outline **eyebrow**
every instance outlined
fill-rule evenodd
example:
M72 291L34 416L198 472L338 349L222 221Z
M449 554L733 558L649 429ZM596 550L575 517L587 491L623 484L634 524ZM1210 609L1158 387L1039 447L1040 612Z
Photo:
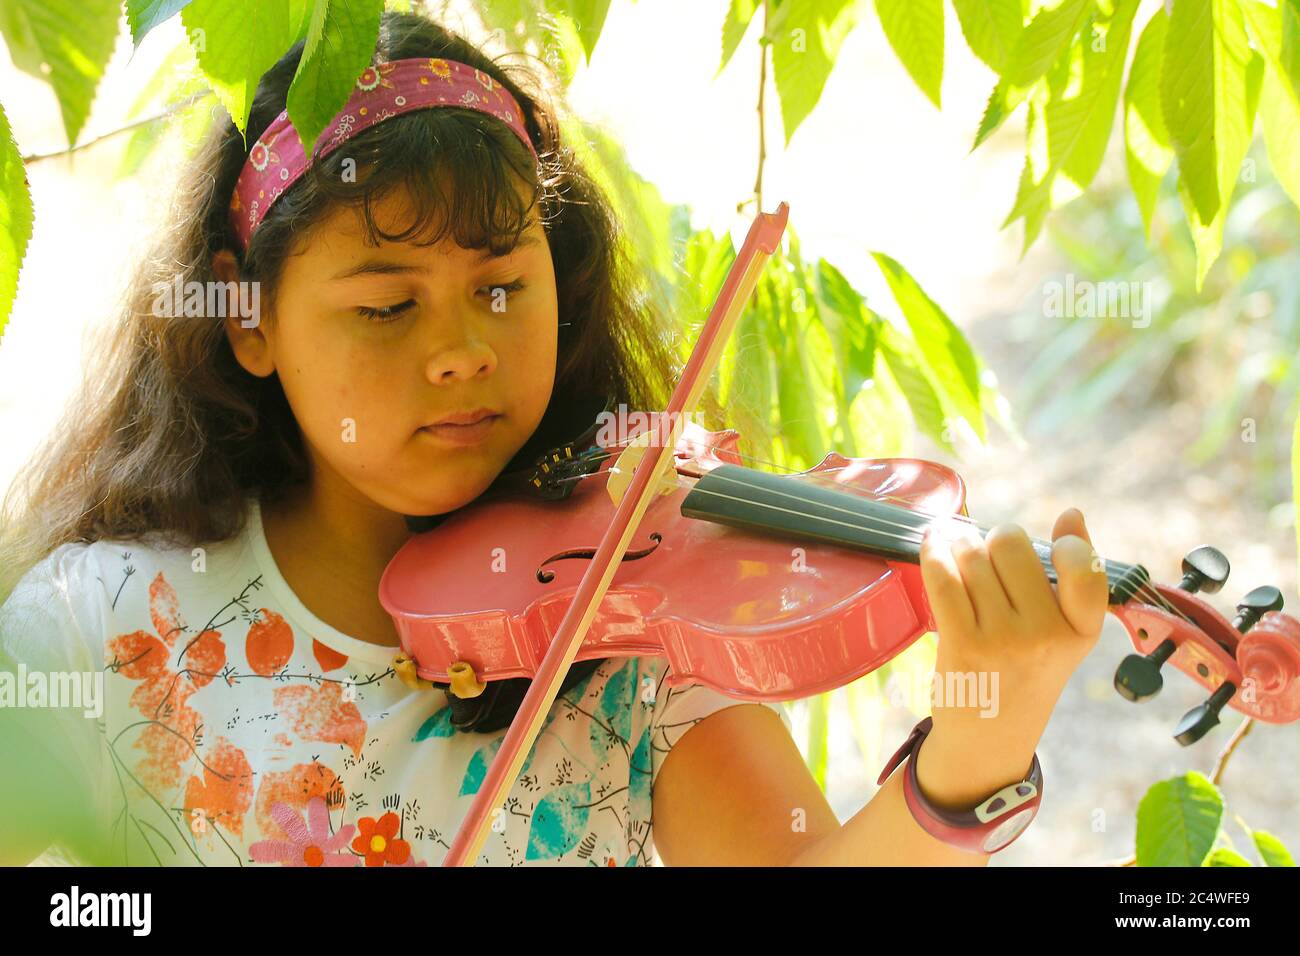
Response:
M398 275L426 273L430 270L423 266L382 259L375 259L362 262L333 276L331 281L346 279L362 275ZM476 261L480 264L494 258L502 258L511 254L521 248L535 246L542 241L534 234L523 234L513 248L498 257L489 249L482 250Z

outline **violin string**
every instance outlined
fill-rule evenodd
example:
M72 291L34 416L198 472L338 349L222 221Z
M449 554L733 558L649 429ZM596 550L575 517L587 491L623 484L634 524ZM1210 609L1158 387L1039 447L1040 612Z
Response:
M978 522L970 517L954 513L943 514L930 512L913 506L908 500L891 495L882 494L870 496L872 500L897 503L915 514L937 520L946 520L978 527ZM743 460L768 465L782 470L788 474L803 474L824 487L832 486L836 483L818 480L824 476L829 476L851 467L851 464L833 466L816 472L800 472L788 466L757 457L735 453ZM576 475L553 480L556 484L577 481L596 476L592 475ZM593 461L602 461L616 456L612 452L591 457ZM712 451L722 446L704 446ZM617 448L626 446L612 445L605 448Z
M911 513L937 521L944 521L974 526L977 531L984 531L974 519L953 513L943 514L935 514L913 506L904 499L889 495L877 495L868 500L895 501ZM1134 595L1138 596L1195 626L1195 622L1151 587L1149 582L1144 582L1133 591ZM732 452L742 459L767 464L790 473L797 473L794 469L753 456L743 455L737 452ZM808 474L812 477L834 474L850 466L848 463L812 473L803 472L799 474ZM908 525L876 518L891 526L914 532L916 529ZM891 535L886 532L878 532L910 544L918 544L920 539L913 540L901 535ZM786 509L789 513L804 517L815 517L800 511ZM613 451L600 456L594 456L598 462L613 456ZM847 513L856 517L856 513L850 509L830 506ZM878 531L869 525L860 525L861 530ZM699 494L721 494L697 488ZM722 446L706 445L705 449L716 450ZM749 499L732 499L751 503ZM798 498L798 496L782 493L788 497ZM721 479L721 475L714 475L714 479ZM1039 557L1040 562L1046 567L1045 562ZM734 479L725 479L742 484ZM609 448L620 446L603 446ZM574 476L580 478L589 476Z
M865 530L909 544L919 544L921 538L914 535L901 535L881 530L876 526L840 520L818 514L814 514L797 509L785 508L765 502L761 502L696 487L692 489L694 493L708 495L789 514L802 518L831 523L858 530ZM1163 597L1142 584L1134 593L1194 626L1195 622L1180 610L1167 602ZM916 530L904 525L877 519L883 523L910 530ZM851 510L838 508L832 505L826 507L854 514ZM715 475L715 479L741 482ZM777 494L798 497L778 490ZM1118 574L1116 580L1123 580L1123 574ZM1041 557L1036 554L1041 564L1046 566ZM1112 579L1107 571L1107 580Z
M935 522L942 521L974 526L977 531L983 531L976 520L956 513L940 514L928 512L913 506L904 499L889 495L873 495L867 500L890 501L896 502L910 512ZM1148 582L1143 582L1133 593L1138 596L1195 626L1195 622L1151 587ZM860 530L866 530L894 538L905 543L918 545L923 538L892 534L878 529L885 525L899 528L915 533L918 529L911 526L881 518L873 518L883 524L878 526L855 524L848 522L836 522ZM805 474L811 477L834 474L849 467L851 463L821 470L813 473L799 472L789 467L754 456L733 451L731 452L743 460L766 464L793 474ZM620 443L603 447L606 451L591 458L598 462L614 457L615 452L611 450L630 446L630 438L627 445ZM696 487L695 491L700 494L724 497L744 503L756 504L749 499L736 498ZM820 516L793 509L777 509L803 518L815 518ZM572 481L595 476L589 475L579 475L566 478L556 479L556 483ZM856 513L849 509L836 506L828 506L856 517ZM704 445L707 450L717 450L722 446ZM789 497L799 497L785 492L776 492ZM721 475L714 475L714 479L722 479ZM734 479L723 479L742 484ZM1040 563L1045 563L1039 555Z

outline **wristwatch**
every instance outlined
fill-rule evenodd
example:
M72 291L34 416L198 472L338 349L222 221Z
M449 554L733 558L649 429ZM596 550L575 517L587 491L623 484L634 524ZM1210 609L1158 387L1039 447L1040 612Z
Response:
M1036 815L1042 797L1043 779L1040 764L1035 753L1027 778L1003 787L970 810L956 811L935 807L927 799L918 784L916 766L919 748L933 726L933 718L928 716L917 724L883 769L877 781L880 786L904 759L910 757L904 782L904 793L909 810L919 825L938 840L969 852L991 854L1004 848L1020 836Z

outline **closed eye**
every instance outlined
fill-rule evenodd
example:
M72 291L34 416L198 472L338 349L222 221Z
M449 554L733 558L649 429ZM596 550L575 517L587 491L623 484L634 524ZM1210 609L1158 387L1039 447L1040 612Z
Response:
M412 298L392 306L374 308L370 307L357 307L356 312L371 321L382 324L393 321L416 304Z
M485 291L491 296L495 296L497 289L502 290L509 294L516 294L525 288L525 283L521 280L517 280L508 284L498 284L481 287L480 291Z
M392 322L417 304L413 298L392 306L378 307L357 307L356 312L370 321L380 324ZM516 280L508 284L498 284L481 287L479 291L495 297L497 290L502 290L510 295L518 294L526 288L526 284L521 280Z

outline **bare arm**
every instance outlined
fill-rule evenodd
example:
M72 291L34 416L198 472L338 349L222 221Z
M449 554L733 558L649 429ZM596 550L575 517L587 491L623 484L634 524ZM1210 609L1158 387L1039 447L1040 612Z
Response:
M678 739L660 771L653 794L655 844L667 865L697 866L862 865L986 866L988 855L968 853L934 839L915 822L903 798L903 768L897 769L864 807L841 826L780 718L767 707L741 705L717 711ZM932 733L922 748L923 760L918 770L924 792L932 802L950 807L973 806L994 790L1023 775L1032 757L1032 745L1020 771L1003 771L999 759L985 752L977 762L959 756L976 752L966 745L952 748ZM1004 756L1013 767L1020 759L1012 752Z
M1054 593L1023 531L1010 525L992 531L986 541L967 538L945 547L928 540L922 551L922 570L941 639L937 672L995 674L1000 688L993 714L939 700L934 710L934 728L919 750L917 772L921 789L932 803L950 809L969 809L1005 785L1024 778L1053 707L1072 671L1097 642L1108 592L1080 514L1072 510L1057 520L1053 558L1060 582ZM965 852L934 839L914 821L903 797L903 767L896 770L866 806L841 826L778 716L765 707L734 706L708 716L679 739L663 764L653 794L655 840L663 861L671 865L987 865L988 855Z

